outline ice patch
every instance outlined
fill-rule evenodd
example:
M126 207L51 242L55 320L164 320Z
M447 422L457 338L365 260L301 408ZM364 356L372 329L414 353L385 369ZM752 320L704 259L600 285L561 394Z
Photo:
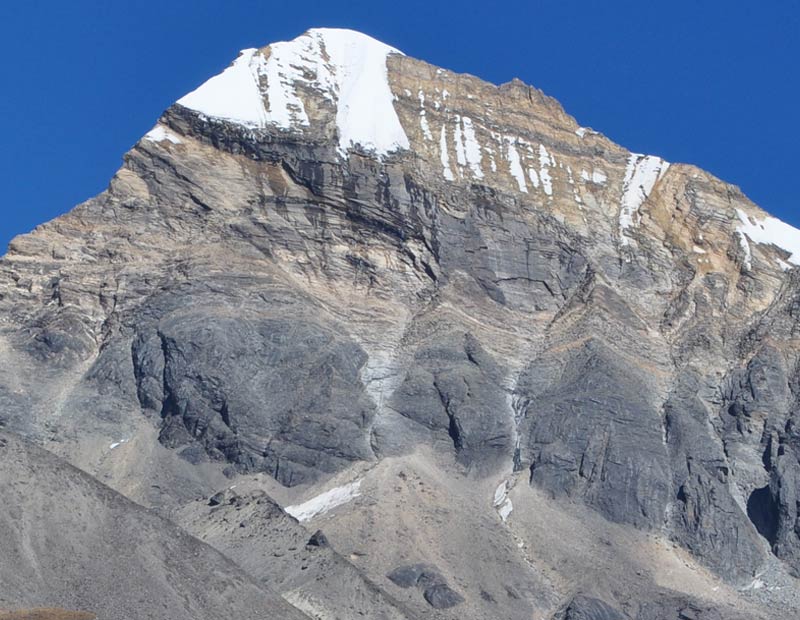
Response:
M746 258L746 268L751 270L752 262L752 256L747 239L757 244L772 245L786 252L790 256L786 259L791 265L800 266L800 230L773 217L768 216L763 219L758 219L749 216L742 210L736 209L740 223L736 231L739 235L740 242L745 252Z
M639 209L648 197L656 183L666 172L670 164L659 157L630 153L623 182L623 189L619 219L619 232L622 245L627 245L631 242L626 235L626 231L639 223L640 219Z
M354 499L360 495L359 488L360 490L361 479L347 485L331 489L301 504L284 507L286 512L301 522L307 521L317 516L325 513Z
M166 140L174 144L180 144L183 142L178 136L163 125L157 125L146 134L145 134L144 138L150 141L159 142Z
M345 155L348 149L356 146L383 155L396 150L409 148L409 142L394 108L394 99L388 82L387 59L389 54L402 54L397 50L358 32L336 29L314 29L289 42L278 42L269 46L269 58L256 49L244 50L231 66L179 100L179 104L208 116L226 120L254 128L263 128L270 125L289 130L308 126L310 122L300 93L304 90L316 91L335 105L340 154Z
M128 441L128 439L123 439L117 442L113 442L109 447L109 450L113 450Z

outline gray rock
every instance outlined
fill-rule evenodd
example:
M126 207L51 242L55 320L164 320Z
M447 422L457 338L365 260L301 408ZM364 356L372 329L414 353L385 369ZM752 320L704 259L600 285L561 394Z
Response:
M329 547L329 542L322 530L317 530L309 539L306 544L310 547Z
M217 506L221 504L225 501L225 492L220 491L209 498L208 503L209 506Z
M420 563L396 568L386 576L387 578L401 588L420 587L424 587L444 583L444 579L435 566L428 564Z
M448 609L457 606L464 602L464 598L459 594L450 588L447 584L440 583L434 585L428 586L424 591L423 595L428 604L435 609Z

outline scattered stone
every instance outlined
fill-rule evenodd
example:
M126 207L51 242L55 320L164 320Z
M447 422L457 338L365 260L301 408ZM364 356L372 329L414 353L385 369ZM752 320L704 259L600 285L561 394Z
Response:
M224 502L225 496L225 491L220 491L209 498L208 503L209 506L216 506L220 505Z
M310 538L307 543L307 547L314 547L323 548L329 546L329 542L322 530L317 530Z
M432 565L420 563L397 568L387 575L388 579L403 589L417 586L424 587L445 582L443 578L436 567Z

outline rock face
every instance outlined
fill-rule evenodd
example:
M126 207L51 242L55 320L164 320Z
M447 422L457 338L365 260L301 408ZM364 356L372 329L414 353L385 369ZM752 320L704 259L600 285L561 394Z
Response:
M446 475L475 484L513 480L514 506L541 496L635 535L659 536L726 586L762 590L761 572L800 575L800 269L800 232L767 216L736 188L694 167L629 152L569 117L556 101L517 80L499 87L428 65L357 33L324 29L241 55L227 70L174 104L128 154L106 192L12 242L0 266L0 421L6 429L36 441L135 500L170 515L196 497L208 498L230 479L265 474L278 483L270 492L287 497L358 469L429 452ZM538 576L539 595L504 593L505 614L566 614L565 618L650 618L667 595L655 575L627 593L600 592L569 605L572 575ZM509 528L508 555L535 573L538 560L512 541L524 539L508 500L500 528ZM771 617L792 617L797 601L778 586L761 604ZM468 592L458 615L478 618L498 603L495 594ZM424 595L435 609L460 603L459 584ZM743 593L725 617L759 617ZM716 610L686 593L670 609ZM374 598L397 618L416 614L378 593ZM235 561L241 545L218 533L214 544ZM484 505L459 505L457 511L493 511L490 493ZM394 559L419 562L428 550L420 547Z

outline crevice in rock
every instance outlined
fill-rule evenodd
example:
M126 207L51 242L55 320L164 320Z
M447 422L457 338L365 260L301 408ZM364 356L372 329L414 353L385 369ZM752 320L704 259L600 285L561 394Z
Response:
M463 448L463 441L461 429L455 416L448 412L449 419L448 434L453 442L454 447L457 453Z
M747 503L747 512L748 516L758 532L762 536L772 545L775 543L778 528L779 516L778 507L768 485L754 490L749 497Z

